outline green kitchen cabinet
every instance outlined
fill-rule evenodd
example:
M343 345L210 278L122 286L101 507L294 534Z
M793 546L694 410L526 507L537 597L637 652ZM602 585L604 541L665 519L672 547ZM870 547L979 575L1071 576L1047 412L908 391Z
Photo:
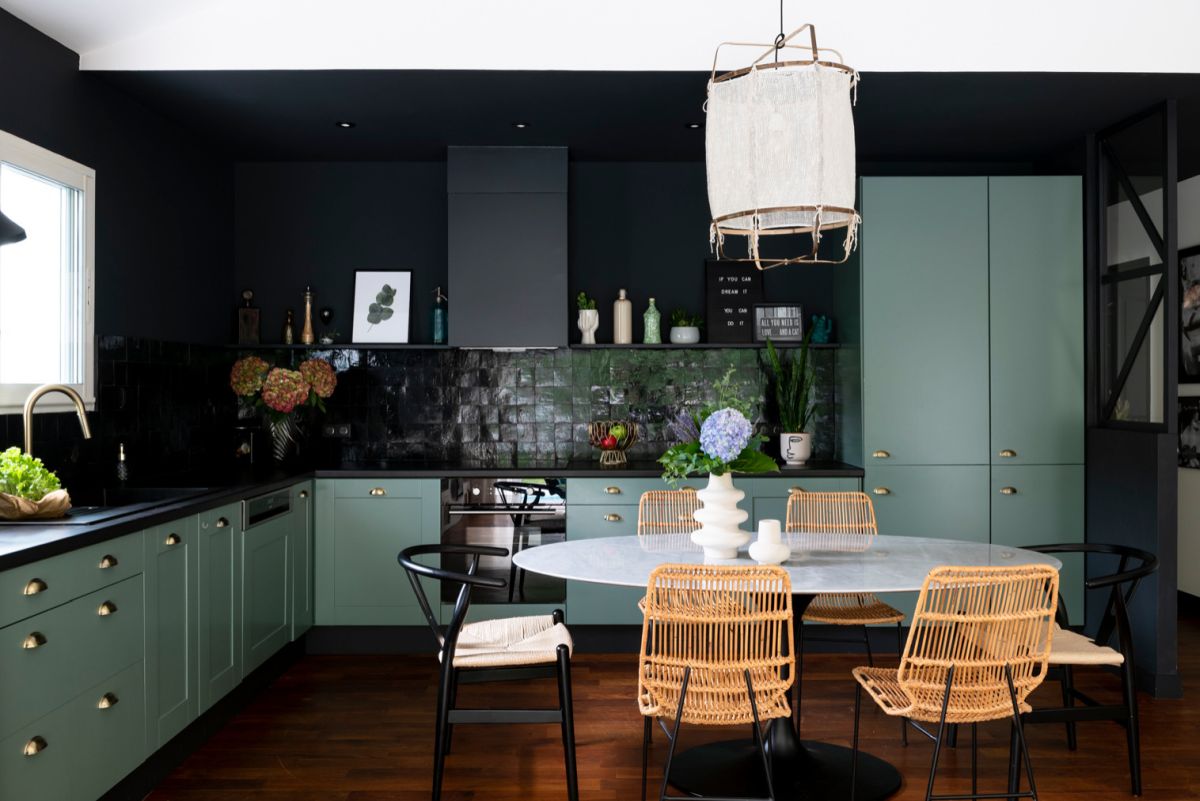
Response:
M764 519L777 519L785 526L788 497L794 489L811 492L847 492L860 490L861 484L860 479L831 477L819 478L747 478L735 477L734 486L746 492L746 497L739 505L751 515L744 527L755 531L759 522Z
M1078 543L1084 541L1084 509L1085 475L1083 465L997 465L992 467L991 484L992 544L1018 546L1057 543ZM1081 555L1056 555L1063 563L1060 585L1072 622L1083 623L1084 582L1083 560Z
M292 501L292 621L291 640L295 640L313 626L315 608L314 601L314 549L313 482L305 482L292 487L291 493Z
M163 745L195 719L199 712L197 589L197 517L189 516L145 532L146 592L147 692L149 719L147 730L148 749L152 751Z
M566 612L568 624L591 625L642 624L642 615L637 605L639 599L645 595L645 589L607 585L580 581L568 581ZM636 535L638 508L637 504L581 505L568 504L567 519L567 540L584 540ZM574 485L568 484L568 498Z
M863 346L863 442L866 462L906 465L987 464L989 451L988 194L986 177L917 178L873 177L861 181L861 205L864 221L861 238Z
M989 178L990 257L991 462L1003 464L1081 464L1084 460L1084 364L1082 192L1081 179L1075 176L1018 176Z
M293 556L291 552L292 535L295 524L294 511L290 511L246 528L240 532L240 554L242 565L241 616L242 676L248 675L290 641L292 629L291 585Z
M321 479L316 485L316 623L320 625L409 625L426 623L420 607L396 556L406 546L440 541L440 481L436 479ZM424 584L430 600L440 597L436 582Z
M988 465L931 466L867 465L864 486L873 500L879 534L963 540L985 543L989 542L989 469Z
M204 712L239 683L242 675L241 589L242 581L240 503L234 503L201 513L198 517L197 546L197 600L199 712Z

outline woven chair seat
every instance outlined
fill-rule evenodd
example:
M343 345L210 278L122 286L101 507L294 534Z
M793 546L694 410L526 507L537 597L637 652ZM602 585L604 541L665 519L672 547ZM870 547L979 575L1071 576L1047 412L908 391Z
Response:
M937 723L940 716L927 709L922 711L900 685L897 668L857 667L851 673L875 702L887 715L903 717L924 722ZM1012 717L1011 699L1007 692L996 692L991 688L982 693L972 694L968 685L960 685L956 683L952 692L957 696L965 696L970 698L968 705L954 704L947 710L946 723L963 723L980 722ZM930 691L940 694L943 690L942 681L930 681ZM1023 715L1033 708L1022 700L1018 705Z
M727 667L692 665L682 721L689 724L714 725L737 725L753 723L754 719L747 697L743 666L737 665ZM643 679L643 692L638 699L640 711L644 715L674 720L684 671L684 664L673 668L658 666L653 675L649 670ZM788 698L791 680L781 679L777 664L749 668L760 721L792 716Z
M905 614L879 599L873 593L857 593L855 594L825 594L816 596L802 615L802 620L806 622L836 625L863 625L896 623L904 620Z
M462 627L455 650L453 663L456 668L511 667L557 663L557 647L564 644L573 651L573 641L566 626L555 622L551 615L542 615L489 620L466 624Z
M1118 666L1124 663L1124 655L1113 648L1096 644L1092 639L1068 629L1064 629L1055 625L1049 658L1050 665L1105 665Z

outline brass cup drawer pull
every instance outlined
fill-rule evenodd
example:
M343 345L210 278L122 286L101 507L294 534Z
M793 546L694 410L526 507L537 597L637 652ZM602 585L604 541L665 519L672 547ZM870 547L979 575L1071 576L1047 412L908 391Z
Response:
M42 736L34 736L24 745L23 754L26 757L30 757L35 756L48 747L47 741Z
M298 494L299 499L304 499L308 498L309 494L307 490L301 490Z
M111 708L119 703L119 697L110 692L105 692L100 698L97 703L97 708L102 710Z
M1000 489L1000 493L1004 495L1014 495L1018 492L1016 488L1011 486L1007 486Z
M229 520L223 516L218 518L215 524L215 528L224 528L229 526Z
M27 582L21 593L26 596L30 596L38 594L48 589L48 584L43 580L39 578L34 578Z
M370 490L369 494L374 497L381 497L386 496L386 490L382 487L375 487Z
M622 494L621 488L616 486L609 486L605 488L605 493L611 495L617 495Z
M999 452L999 456L1003 458L1013 458L1017 456L1016 450L1004 449Z
M26 650L32 650L41 647L47 643L47 638L40 632L35 631L27 635L22 642L22 648Z
M875 495L882 496L891 495L891 490L886 487L875 487L872 491Z
M623 518L621 515L614 513L609 513L604 516L604 520L608 522L621 522Z
M878 459L888 459L891 455L889 451L883 450L876 450L872 453L872 457Z
M98 616L109 616L114 614L118 611L118 607L111 601L105 601L98 607L97 612Z
M684 485L680 487L681 492L682 491L696 492L697 491L695 487L688 485Z
M98 565L99 569L109 569L115 567L119 564L119 560L115 556L109 555L105 555L100 561Z
M182 540L180 536L175 533L171 533L164 539L164 544L168 546L174 546L180 544Z

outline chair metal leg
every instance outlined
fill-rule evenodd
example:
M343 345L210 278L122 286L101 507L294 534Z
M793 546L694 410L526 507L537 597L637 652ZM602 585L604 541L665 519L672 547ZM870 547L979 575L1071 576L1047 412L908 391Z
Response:
M1070 665L1064 665L1061 669L1060 681L1063 706L1069 708L1074 706L1074 693L1073 670ZM1077 748L1077 730L1076 723L1068 720L1065 724L1068 749L1074 752Z
M859 746L862 686L856 679L855 689L854 721L852 743L852 753L850 783L850 801L855 801L856 795L856 781Z
M573 716L572 690L570 672L570 651L566 644L560 644L557 649L558 675L558 685L560 701L562 736L564 751L568 796L569 801L578 801L578 786Z
M1015 720L1011 726L1009 757L1009 777L1008 790L1010 794L1009 801L1018 801L1019 786L1020 782L1019 777L1021 766L1017 728Z
M797 644L796 673L793 690L795 727L798 733L800 731L801 723L802 684L803 676L803 663L805 647L804 630L803 620L797 617L795 624L795 640Z
M659 801L665 799L670 776L670 769L679 733L688 684L690 679L691 666L685 668L673 729L669 736L668 749L662 781L660 788Z
M902 625L902 621L897 621L897 648L898 666L903 660L904 642ZM900 721L902 745L908 746L908 719L901 717Z
M1005 676L1009 689L1011 702L1013 710L1013 721L1020 750L1019 755L1024 762L1029 788L1030 796L1036 801L1038 798L1032 766L1029 756L1026 742L1024 736L1019 707L1012 678L1011 667L1005 664Z
M755 740L759 750L766 780L769 801L775 801L771 767L767 752L758 714L757 705L749 669L744 670L744 676L752 713Z
M869 627L865 625L862 628L864 644L869 666L874 667L873 655L869 635Z
M452 673L450 687L450 694L448 707L448 711L456 708L457 704L457 697L459 678L459 671L452 668ZM447 755L451 753L454 724L448 721L445 723L445 740L444 753Z
M978 795L978 742L977 723L973 722L971 725L971 784L972 788L971 793L974 796Z
M1127 658L1121 672L1123 694L1128 718L1125 724L1127 739L1128 756L1131 778L1131 791L1133 795L1138 796L1142 795L1142 778L1141 773L1139 720L1135 679L1133 673L1132 659Z
M652 740L652 730L653 722L650 716L645 716L642 747L642 801L646 801L647 789L648 761L650 747Z
M949 698L953 681L954 669L953 664L947 671L946 685L944 691L943 701L930 769L925 800L931 801L933 795L934 783L942 744L946 731L946 718Z
M438 702L435 729L435 745L433 783L431 801L439 801L441 792L448 736L446 732L453 688L453 678L454 670L451 664L444 664L441 669L438 696Z

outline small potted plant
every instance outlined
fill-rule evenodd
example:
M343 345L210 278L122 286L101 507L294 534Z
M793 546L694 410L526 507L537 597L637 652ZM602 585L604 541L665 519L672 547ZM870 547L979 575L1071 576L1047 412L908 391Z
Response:
M587 345L596 345L595 335L599 322L599 318L595 300L582 291L577 294L578 319L577 324L582 336L581 343Z
M669 334L670 341L674 344L688 345L700 343L700 330L703 323L702 317L698 314L693 314L682 308L677 308L671 312L671 328Z
M809 429L815 410L813 395L815 380L815 371L809 357L809 346L813 329L812 327L792 354L781 356L771 340L767 341L767 362L769 370L769 380L774 396L780 428L780 453L786 464L794 466L804 465L812 455L812 435Z

